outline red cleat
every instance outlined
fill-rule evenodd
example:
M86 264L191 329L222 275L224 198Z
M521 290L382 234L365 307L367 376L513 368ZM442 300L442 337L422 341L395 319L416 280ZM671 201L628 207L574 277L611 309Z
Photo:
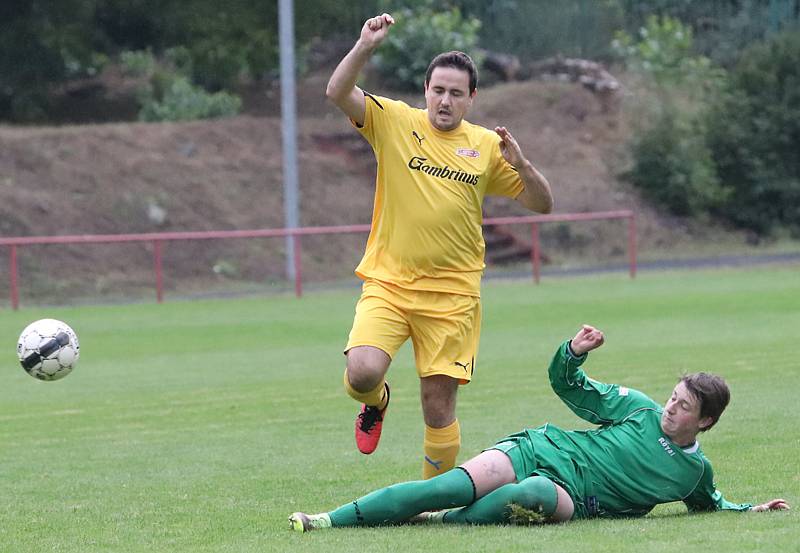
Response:
M390 394L389 386L385 382L386 396L386 405L383 409L379 409L375 406L362 405L361 411L358 415L355 422L355 437L357 446L360 452L364 454L371 454L377 447L380 439L382 428L382 423L388 406Z

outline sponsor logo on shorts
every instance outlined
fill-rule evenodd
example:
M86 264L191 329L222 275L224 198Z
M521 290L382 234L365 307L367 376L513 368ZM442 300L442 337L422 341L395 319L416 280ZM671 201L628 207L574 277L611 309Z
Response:
M457 366L462 368L465 372L469 372L470 362L465 363L461 363L457 361L456 360L453 364Z

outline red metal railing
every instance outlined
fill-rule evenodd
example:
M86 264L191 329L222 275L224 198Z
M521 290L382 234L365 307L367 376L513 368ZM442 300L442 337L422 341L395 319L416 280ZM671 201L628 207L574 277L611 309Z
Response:
M153 243L153 259L157 302L163 302L163 242L170 241L294 236L295 294L300 298L302 290L301 237L305 235L364 233L370 231L370 225L357 225L247 230L174 232L107 235L73 235L0 238L0 246L9 246L9 282L11 305L16 310L19 306L18 267L18 247L30 245L149 242ZM489 218L483 221L483 225L502 225L531 224L532 251L531 258L534 280L537 284L540 279L540 261L541 251L538 224L550 222L566 222L611 219L628 219L628 247L630 276L634 279L636 272L636 231L635 214L628 210L571 214L560 214Z

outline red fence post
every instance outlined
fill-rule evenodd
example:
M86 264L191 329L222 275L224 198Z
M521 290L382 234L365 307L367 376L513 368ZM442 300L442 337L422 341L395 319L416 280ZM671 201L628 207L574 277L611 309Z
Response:
M629 218L628 230L629 236L629 244L628 246L629 250L630 278L635 278L637 269L637 247L635 214L631 214Z
M533 276L535 284L539 284L540 278L540 247L538 223L534 222L531 225L531 235L532 245L531 249L532 265Z
M153 240L154 266L156 281L157 303L163 303L163 279L162 242L158 240Z
M300 298L302 295L302 272L301 249L301 238L299 234L295 234L293 237L293 251L294 261L295 283L295 291L296 297Z
M10 252L9 266L10 276L10 289L11 305L13 310L18 310L19 304L18 277L17 254L17 245L10 245Z

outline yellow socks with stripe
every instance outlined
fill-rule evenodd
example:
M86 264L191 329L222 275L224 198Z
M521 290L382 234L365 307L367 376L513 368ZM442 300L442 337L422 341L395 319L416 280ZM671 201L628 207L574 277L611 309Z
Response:
M376 406L380 409L384 408L388 400L386 393L385 381L382 379L378 386L372 390L365 392L359 392L352 387L349 381L346 370L345 369L344 378L344 387L348 395L360 403L370 406Z
M424 435L423 479L428 479L444 473L453 468L460 448L461 439L459 422L456 420L445 428L433 428L426 425Z

